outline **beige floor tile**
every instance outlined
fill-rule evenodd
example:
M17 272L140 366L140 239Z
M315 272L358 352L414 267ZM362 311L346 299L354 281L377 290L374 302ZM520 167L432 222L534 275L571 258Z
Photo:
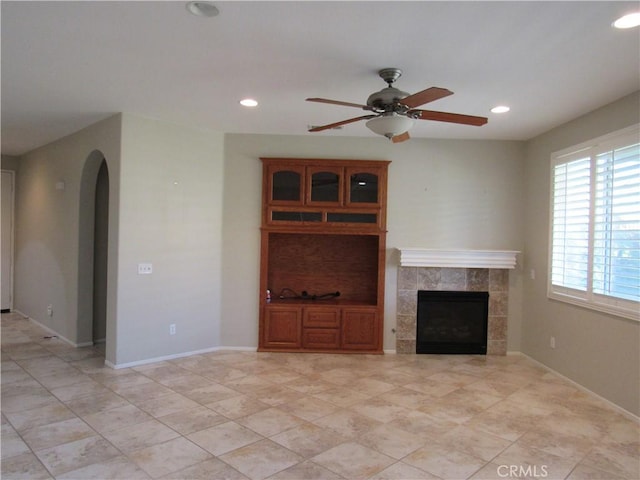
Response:
M361 415L351 410L338 410L337 412L315 420L312 423L324 428L328 428L347 438L356 438L376 427L382 425L382 423L363 415Z
M134 405L126 404L125 405L108 410L83 416L83 420L99 433L103 434L152 420L151 416Z
M153 419L148 421L139 423L126 427L115 430L104 432L103 436L124 453L142 449L181 436L177 432L157 420Z
M183 437L179 437L132 453L128 457L153 478L157 478L186 468L201 462L212 458L211 454L196 445Z
M89 437L93 436L97 433L78 417L49 424L42 426L34 427L23 432L22 437L32 450L37 450L67 443Z
M339 480L345 480L342 476L336 474L330 471L325 468L310 461L304 461L306 462L299 463L269 477L269 480Z
M218 459L214 458L196 464L186 468L161 477L164 480L240 480L247 480L248 477L242 474L232 467Z
M38 393L27 393L16 395L12 395L2 398L2 411L6 413L13 413L28 410L46 407L59 404L59 400L47 390L43 388L44 389L38 389Z
M223 454L263 439L263 437L253 431L234 422L228 422L188 435L187 438L214 455L219 456Z
M398 480L402 479L421 480L440 480L440 478L434 475L402 462L396 462L396 463L369 478L369 480Z
M204 386L202 386L183 392L183 395L203 405L209 404L234 397L237 397L243 395L241 393L220 384L215 383Z
M27 453L31 451L27 445L14 429L8 424L3 424L1 428L1 456L2 460Z
M81 382L70 385L52 389L51 392L54 395L60 400L64 402L88 395L96 395L109 393L108 389L99 383L87 378Z
M606 442L593 448L582 461L582 465L612 473L616 475L632 479L636 479L640 478L640 441L635 442L621 443L614 443Z
M157 419L181 434L186 435L223 423L228 422L227 418L206 407L201 406L193 409L183 410Z
M492 460L492 462L501 465L518 465L536 467L537 470L545 470L549 479L564 479L571 472L578 462L573 459L563 458L522 444L518 441Z
M138 407L153 416L157 418L161 417L184 410L195 408L201 405L180 394L172 393L171 394L145 400L134 402Z
M333 472L352 480L366 479L380 472L395 462L395 459L355 442L348 442L336 446L312 458L311 460Z
M349 409L380 422L387 423L400 418L405 418L410 414L410 410L406 408L385 400L378 398L371 398L353 405Z
M430 473L444 479L465 479L471 476L478 470L484 466L485 461L477 457L445 447L441 445L427 445L404 458L403 462Z
M55 476L96 463L105 461L111 458L118 456L120 452L104 439L98 436L94 436L61 445L37 451L35 453L40 460L51 473Z
M491 460L511 445L511 441L495 436L483 431L474 429L464 425L457 427L443 435L441 439L442 444L459 451L487 461Z
M404 388L412 390L434 397L441 397L459 388L454 384L438 382L429 378L420 381L407 384L404 385Z
M146 480L152 478L124 455L121 455L105 461L92 464L57 476L55 480Z
M383 425L373 429L361 436L357 439L359 443L386 455L399 460L425 445L425 440L423 436L413 434L392 425Z
M76 417L75 414L61 402L58 402L53 404L38 408L16 412L3 412L7 419L19 433L31 428Z
M402 406L409 409L416 409L427 406L434 401L434 397L417 391L402 387L399 387L386 392L378 396L377 398Z
M310 421L333 413L339 409L339 407L313 397L308 397L306 396L292 402L278 405L278 408L285 412L287 412L305 420Z
M271 385L253 392L252 395L260 401L272 406L276 406L303 398L306 395L286 387L278 385Z
M333 388L312 395L316 398L333 404L339 407L347 407L363 401L371 397L370 396L353 391L346 388Z
M266 437L272 436L301 424L303 420L295 416L273 407L236 420L240 424Z
M265 409L270 408L270 405L266 404L246 395L238 396L204 405L209 408L230 419L236 419L247 416Z
M630 477L626 477L619 476L610 472L599 470L595 468L586 466L582 464L578 464L571 473L565 480L630 480Z
M220 459L229 464L248 477L253 480L261 480L296 464L302 461L302 457L270 440L266 439L232 451L221 456Z
M292 389L305 394L310 395L316 394L334 388L335 386L320 379L319 375L315 374L307 376L303 376L295 380L286 383L285 386Z
M114 408L120 407L128 404L128 401L114 393L110 392L108 393L93 395L89 395L63 402L77 415L84 416L99 412L105 411Z
M152 380L148 379L149 381L139 384L134 385L128 384L109 387L122 397L135 404L140 404L150 399L158 399L164 396L175 394L173 390Z
M520 445L536 448L543 451L560 457L573 459L577 461L581 459L588 453L591 448L599 442L599 438L591 438L569 433L559 433L544 429L536 430L525 433L518 441Z
M225 382L224 381L224 385L232 389L242 393L251 395L260 390L271 385L270 383L264 380L257 376L253 375L247 375L240 378L233 380Z
M332 430L320 427L310 423L305 423L290 429L271 437L271 440L306 458L314 456L324 451L348 440L348 438L341 435Z
M29 452L23 454L2 459L0 473L0 477L4 479L19 480L47 480L52 478L46 469L33 453Z

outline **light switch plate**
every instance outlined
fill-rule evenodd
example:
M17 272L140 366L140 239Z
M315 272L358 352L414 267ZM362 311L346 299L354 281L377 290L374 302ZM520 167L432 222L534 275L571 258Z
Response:
M147 274L152 274L153 268L151 263L139 263L138 266L138 274L142 275Z

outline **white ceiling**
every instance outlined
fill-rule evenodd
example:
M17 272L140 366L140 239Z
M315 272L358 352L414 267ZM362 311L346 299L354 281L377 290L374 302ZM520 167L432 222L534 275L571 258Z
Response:
M395 85L411 94L431 86L446 87L456 93L422 108L490 117L483 128L419 120L411 131L412 137L447 138L526 139L640 89L640 30L613 30L611 22L626 12L640 10L639 2L328 2L215 2L221 14L211 19L189 15L183 2L21 2L1 1L2 70L2 154L19 155L118 112L128 112L190 126L231 133L294 134L324 136L374 136L361 121L340 129L308 134L308 126L330 123L367 113L355 108L306 102L307 97L321 97L364 104L368 95L386 86L376 73L381 67L399 67L405 72ZM237 101L250 95L261 103L255 110L241 107ZM511 105L512 111L499 117L488 110L497 104Z

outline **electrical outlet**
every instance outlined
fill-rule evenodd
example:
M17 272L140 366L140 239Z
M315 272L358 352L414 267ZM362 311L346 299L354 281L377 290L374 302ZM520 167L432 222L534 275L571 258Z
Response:
M555 337L551 336L550 339L550 348L555 349L556 347L556 342Z
M50 303L47 307L47 316L52 317L53 315L53 307Z
M176 333L176 324L170 324L169 327L169 334L171 335L175 335Z

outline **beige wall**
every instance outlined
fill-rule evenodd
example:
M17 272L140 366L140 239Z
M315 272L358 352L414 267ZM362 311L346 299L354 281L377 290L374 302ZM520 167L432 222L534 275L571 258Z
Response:
M25 155L21 159L16 191L15 308L74 343L81 344L91 341L92 292L87 283L92 277L92 236L87 234L83 224L92 222L92 203L81 200L88 191L89 200L94 193L98 162L94 161L104 155L109 169L109 239L106 360L115 365L212 348L220 344L220 269L222 218L223 134L188 129L123 113ZM153 263L153 275L137 275L137 265L141 262ZM170 323L176 323L176 335L169 335ZM47 316L47 305L53 305L53 317ZM65 190L57 190L55 185L64 180Z
M640 323L547 299L546 294L548 267L549 208L550 186L550 159L551 153L628 126L640 122L640 95L636 93L552 130L527 143L525 176L526 180L525 234L524 283L522 347L523 352L631 412L640 416ZM556 349L550 349L550 336L556 337ZM530 270L535 270L535 281L529 275Z
M396 249L402 247L523 250L524 241L522 235L523 187L523 143L504 141L473 141L413 139L409 142L395 145L383 138L334 138L326 136L227 135L225 143L225 205L223 255L222 344L226 346L257 346L259 254L260 250L261 156L390 160L388 198L388 222L384 340L384 350L395 350L396 298L398 260ZM521 271L517 269L510 274L510 314L508 350L520 350L521 312Z
M109 227L109 272L117 272L117 251L115 247L118 234L117 221L117 194L119 183L121 115L117 115L76 133L33 151L21 157L19 161L19 172L16 179L14 270L14 308L56 332L72 343L81 344L87 341L86 327L91 321L83 313L91 308L92 298L80 293L80 286L92 268L81 255L82 246L92 241L92 228L85 223L88 206L79 200L85 186L85 166L89 158L106 157L112 181ZM110 289L107 301L107 314L114 318L116 302L115 290ZM53 316L46 315L48 305L53 306Z

